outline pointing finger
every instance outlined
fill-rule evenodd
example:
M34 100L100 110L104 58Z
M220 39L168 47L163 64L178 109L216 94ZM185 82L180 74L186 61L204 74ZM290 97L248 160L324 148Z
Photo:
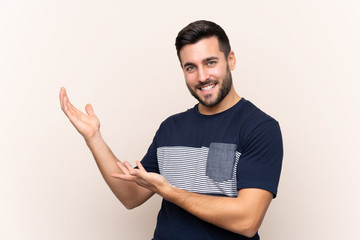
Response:
M136 163L139 169L146 172L146 170L143 166L140 161L136 161Z

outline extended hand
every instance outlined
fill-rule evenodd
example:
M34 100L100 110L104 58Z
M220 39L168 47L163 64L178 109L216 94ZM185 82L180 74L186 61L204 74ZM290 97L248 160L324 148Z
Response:
M134 169L126 160L124 163L118 162L117 164L123 173L124 174L113 174L110 176L126 181L134 182L141 186L150 190L162 196L163 196L165 192L171 188L171 186L164 177L159 174L155 173L147 172L139 161L136 162L137 165L139 169Z
M75 107L71 104L66 93L66 92L65 88L61 88L59 96L60 100L61 107L63 111L69 119L71 122L79 132L85 139L89 139L99 132L100 124L99 120L98 119L94 113L92 106L89 104L86 105L85 108L87 115L82 112Z

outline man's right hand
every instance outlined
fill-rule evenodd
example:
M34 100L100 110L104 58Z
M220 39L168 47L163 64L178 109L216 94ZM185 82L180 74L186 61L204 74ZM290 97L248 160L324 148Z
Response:
M123 173L117 164L122 164L115 156L102 138L99 130L100 128L100 123L93 110L92 106L88 103L85 107L87 115L79 110L70 103L65 88L61 88L60 93L60 103L63 111L81 135L85 138L86 142L92 153L99 169L106 182L115 195L123 204L126 208L130 209L140 205L152 196L155 193L132 182L120 181L118 179L110 176L115 173L119 174L123 174Z
M87 141L91 139L95 136L99 134L100 125L100 121L94 113L92 106L89 104L86 105L85 108L87 114L85 114L79 110L71 104L67 95L65 88L62 87L59 94L61 107L63 111L77 130L85 139Z

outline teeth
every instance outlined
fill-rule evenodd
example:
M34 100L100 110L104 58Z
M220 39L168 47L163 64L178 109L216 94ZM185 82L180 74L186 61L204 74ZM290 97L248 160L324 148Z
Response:
M200 89L203 91L207 91L213 88L215 85L210 85L208 86Z

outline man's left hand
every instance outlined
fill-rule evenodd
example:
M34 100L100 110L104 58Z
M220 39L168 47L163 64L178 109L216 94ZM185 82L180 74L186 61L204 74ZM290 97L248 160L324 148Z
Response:
M157 173L147 172L140 162L136 161L138 168L139 169L135 169L132 165L131 167L130 162L124 161L124 163L118 162L117 165L121 170L125 174L112 174L111 176L125 181L136 182L138 185L148 189L162 196L168 190L172 187L167 181L164 177Z

